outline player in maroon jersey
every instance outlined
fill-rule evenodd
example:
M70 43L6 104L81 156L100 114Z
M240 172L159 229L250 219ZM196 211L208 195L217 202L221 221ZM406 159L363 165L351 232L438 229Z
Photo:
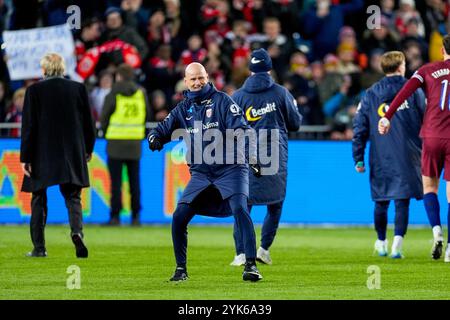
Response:
M390 127L390 122L396 111L413 92L420 87L424 89L427 101L426 109L420 135L423 140L422 157L422 175L424 194L424 205L433 230L434 242L431 254L433 259L438 260L442 254L443 240L440 218L440 210L437 196L440 176L444 168L444 178L447 182L447 199L449 203L448 212L448 226L450 227L450 106L450 35L446 35L443 40L442 52L444 61L440 62L429 63L421 67L402 88L393 101L385 115L379 122L378 129L380 134L387 134ZM445 258L445 262L450 262L450 234L449 232Z

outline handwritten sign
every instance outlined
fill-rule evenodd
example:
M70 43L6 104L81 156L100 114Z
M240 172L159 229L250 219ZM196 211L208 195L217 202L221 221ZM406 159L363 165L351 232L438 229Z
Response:
M45 54L52 52L59 54L64 58L66 66L66 74L73 78L77 78L75 70L76 65L75 50L73 37L68 25L63 25L14 31L3 31L4 45L7 57L7 64L11 80L17 80L37 78L42 77L40 65L40 61Z

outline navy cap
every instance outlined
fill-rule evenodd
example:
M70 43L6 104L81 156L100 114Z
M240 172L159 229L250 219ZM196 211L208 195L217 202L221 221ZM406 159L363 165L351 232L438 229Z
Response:
M249 70L255 73L262 72L267 72L271 70L272 68L272 61L268 53L265 49L261 48L260 49L254 50L251 54L251 58L249 64Z
M121 14L122 12L122 10L120 8L116 7L111 7L107 8L104 14L105 19L109 15L113 13L117 13Z

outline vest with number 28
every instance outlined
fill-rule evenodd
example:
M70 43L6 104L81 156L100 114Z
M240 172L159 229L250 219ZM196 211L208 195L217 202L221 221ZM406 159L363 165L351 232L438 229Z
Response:
M140 90L138 90L132 96L125 96L120 94L116 95L116 108L113 114L111 115L105 138L113 140L139 140L145 138L145 130L146 110L144 93Z

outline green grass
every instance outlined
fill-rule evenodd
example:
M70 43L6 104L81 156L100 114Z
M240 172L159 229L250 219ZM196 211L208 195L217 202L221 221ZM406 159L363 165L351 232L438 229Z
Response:
M242 282L242 268L229 266L234 254L231 226L217 227L191 226L189 230L188 265L189 281L177 284L166 282L174 270L174 260L169 226L151 226L138 228L122 227L105 227L86 225L85 230L85 239L90 251L88 259L76 259L67 226L47 226L46 235L48 257L43 259L24 257L25 253L31 249L28 226L0 226L0 299L206 299L450 299L450 264L430 260L431 234L430 229L410 229L404 245L406 259L396 260L374 256L372 250L376 232L368 228L319 229L313 228L280 228L271 252L273 266L258 265L265 279L257 283ZM78 265L81 271L81 290L66 289L67 268L71 265ZM378 266L381 271L381 290L369 290L366 285L368 277L367 268L372 265Z

